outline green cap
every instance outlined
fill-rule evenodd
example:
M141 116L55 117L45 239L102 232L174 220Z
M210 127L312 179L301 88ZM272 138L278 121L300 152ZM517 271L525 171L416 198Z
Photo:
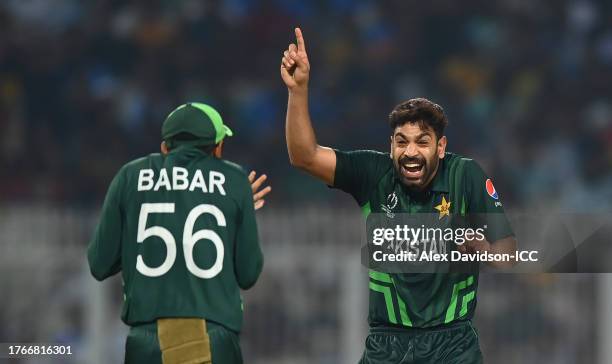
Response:
M234 135L230 128L225 125L220 115L215 109L208 105L201 103L187 103L178 107L169 114L162 125L162 139L167 142L171 141L173 137L181 133L188 133L198 138L190 143L201 145L212 145L217 144L227 136Z

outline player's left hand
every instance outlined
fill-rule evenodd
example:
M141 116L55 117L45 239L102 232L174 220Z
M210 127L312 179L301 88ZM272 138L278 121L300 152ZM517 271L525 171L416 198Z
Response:
M473 253L490 251L492 245L485 239L480 240L474 239L465 242L464 244L457 246L457 250L462 253Z
M267 186L263 189L259 190L268 177L264 174L260 176L256 179L256 171L251 171L248 176L248 179L251 184L253 195L254 206L255 210L257 210L264 206L265 202L264 198L271 190L271 186Z

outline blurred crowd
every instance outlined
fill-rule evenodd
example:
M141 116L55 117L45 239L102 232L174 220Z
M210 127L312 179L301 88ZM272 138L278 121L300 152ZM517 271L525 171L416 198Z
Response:
M516 206L554 203L569 208L591 203L600 208L612 199L612 2L571 0L427 1L300 1L296 0L156 1L5 0L0 6L0 201L37 201L76 205L99 204L114 173L125 161L159 150L161 122L179 103L198 100L215 106L237 133L225 146L228 158L271 175L278 203L309 200L312 180L290 169L283 135L286 92L278 71L282 52L293 39L293 26L302 26L311 62L310 105L320 144L346 149L388 149L387 116L393 106L406 98L424 96L442 105L449 117L449 149L477 159L494 179L499 192Z

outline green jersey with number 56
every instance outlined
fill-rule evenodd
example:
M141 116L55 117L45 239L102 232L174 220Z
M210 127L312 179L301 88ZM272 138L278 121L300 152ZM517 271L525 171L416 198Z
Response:
M194 147L180 146L166 155L154 154L131 162L122 167L111 183L103 207L99 223L88 248L88 258L92 274L98 281L122 271L124 298L122 320L129 325L150 322L163 317L198 317L221 324L239 333L242 325L242 308L240 288L247 289L254 285L262 269L263 259L259 243L251 188L246 174L239 166L215 157Z

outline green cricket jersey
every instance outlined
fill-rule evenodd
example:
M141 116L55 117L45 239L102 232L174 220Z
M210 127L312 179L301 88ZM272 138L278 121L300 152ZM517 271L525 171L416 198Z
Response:
M503 209L493 185L476 162L452 153L446 153L429 188L419 193L410 192L399 179L389 154L372 151L358 151L346 152L336 151L337 160L334 186L352 195L361 207L366 216L370 213L442 213L440 205L450 205L450 212L473 213L483 213L485 223L491 225L484 235L491 242L513 235L509 224L503 213ZM410 273L390 274L369 270L369 326L393 325L424 328L449 323L453 321L471 319L475 309L478 284L478 268L471 273ZM485 221L492 214L504 217Z
M135 160L123 166L111 183L102 210L100 220L88 248L88 258L91 271L95 279L102 280L121 271L124 285L123 321L129 325L150 322L162 317L200 317L223 325L239 333L242 325L242 313L240 289L248 289L255 283L262 269L263 259L259 243L251 188L246 173L238 166L205 153L195 147L179 146L166 156L154 154Z

